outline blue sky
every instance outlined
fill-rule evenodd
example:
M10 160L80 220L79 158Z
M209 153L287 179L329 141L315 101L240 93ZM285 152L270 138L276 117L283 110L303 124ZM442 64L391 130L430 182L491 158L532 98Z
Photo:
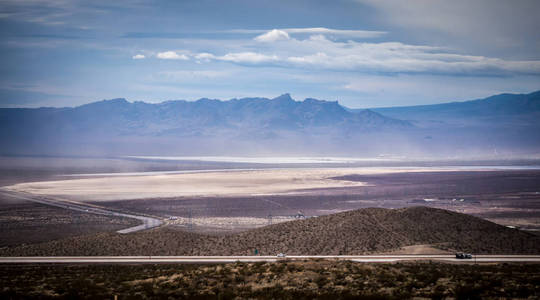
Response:
M0 107L74 106L94 101L121 97L133 101L158 102L177 99L194 100L204 97L224 99L259 96L271 98L288 92L298 101L308 97L338 101L344 105L356 108L427 104L480 98L503 92L523 93L540 90L540 0L507 1L497 0L433 0L261 1L143 1L0 0Z

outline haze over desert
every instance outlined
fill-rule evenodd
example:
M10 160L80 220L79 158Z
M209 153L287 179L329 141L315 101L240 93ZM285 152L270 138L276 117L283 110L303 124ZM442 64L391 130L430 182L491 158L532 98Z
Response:
M221 0L0 0L0 299L424 299L540 299L540 0L289 0L285 1Z

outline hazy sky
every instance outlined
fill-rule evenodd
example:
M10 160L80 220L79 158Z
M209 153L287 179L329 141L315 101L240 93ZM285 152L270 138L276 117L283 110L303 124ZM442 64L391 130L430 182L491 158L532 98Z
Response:
M434 103L479 98L503 92L523 93L540 90L540 0L436 0L260 1L181 0L175 1L138 1L0 0L0 107L73 106L98 100L122 97L132 101L158 102L176 99L194 100L203 97L225 99L255 96L274 97L287 92L299 100L309 97L333 100L350 107L374 107Z

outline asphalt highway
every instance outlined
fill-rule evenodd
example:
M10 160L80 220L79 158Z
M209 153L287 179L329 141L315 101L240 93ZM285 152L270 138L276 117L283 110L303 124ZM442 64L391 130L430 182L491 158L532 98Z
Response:
M145 216L136 215L117 212L88 204L49 197L42 197L29 194L24 194L19 192L15 192L0 190L2 196L34 202L56 207L87 213L101 215L122 217L135 219L141 221L143 224L136 226L127 228L117 231L119 233L125 234L157 227L163 224L162 220Z
M0 257L0 264L34 264L38 263L53 264L120 264L124 263L131 264L160 263L184 264L211 263L254 262L274 262L282 260L312 260L316 259L329 260L347 260L356 262L373 263L388 263L402 261L431 261L461 263L493 263L516 262L523 262L540 263L540 255L478 255L470 259L456 259L454 255L366 255L364 256L288 256L284 257L270 256L86 256L52 257Z

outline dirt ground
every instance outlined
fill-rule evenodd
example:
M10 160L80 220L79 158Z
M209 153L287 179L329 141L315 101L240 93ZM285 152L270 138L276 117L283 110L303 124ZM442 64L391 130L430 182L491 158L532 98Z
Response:
M276 194L298 193L302 190L343 187L360 186L364 183L345 180L338 180L329 178L362 171L361 170L337 169L280 169L278 170L219 171L177 174L163 174L143 176L122 176L91 178L23 183L3 187L9 190L41 195L56 196L82 201L93 201L97 202L116 200L164 197L219 196L250 196Z
M417 255L436 255L453 254L453 252L436 248L436 245L422 244L424 245L419 245L405 246L397 250L392 251L384 253L384 254L395 255L401 255L405 254L410 255L410 254Z
M15 199L11 199L0 196L0 247L37 243L52 240L101 232L110 232L137 225L136 221L129 219L103 216L83 213Z
M203 223L210 221L204 218L229 218L228 224L243 222L239 218L254 218L253 227L258 227L262 224L289 220L329 214L349 210L370 207L397 208L412 206L427 206L446 209L478 216L505 226L513 226L528 230L540 230L540 171L475 171L473 172L415 172L391 174L363 175L351 175L339 179L365 182L366 186L351 186L344 188L336 188L314 189L301 194L224 197L179 197L100 202L100 205L122 210L148 213L175 219L173 223L187 225L190 214L192 218L191 224L196 228L200 225L204 231ZM244 223L241 228L247 228L249 224Z
M160 216L176 228L208 233L224 233L240 231L276 223L368 207L397 208L411 206L431 206L474 215L507 226L539 232L540 228L540 170L506 170L488 171L478 167L476 171L458 171L466 168L440 167L432 168L424 164L419 167L347 168L340 167L322 168L272 169L229 172L230 168L260 168L261 165L188 162L137 161L113 159L70 159L24 159L23 163L9 158L0 158L0 185L27 188L36 193L65 195L120 211ZM0 202L1 222L6 241L13 240L14 244L20 236L34 237L26 240L42 239L46 236L58 237L57 231L65 231L69 234L113 230L118 228L115 220L109 225L100 217L65 211L27 203L20 207ZM180 170L193 171L199 169L221 169L226 171L184 174L145 176L70 176L76 174L117 172L168 171ZM45 227L50 228L51 234L38 234ZM65 216L59 224L58 218L52 216ZM19 231L6 229L20 226ZM20 234L25 227L29 234ZM44 219L31 224L28 220L39 220ZM127 199L134 195L139 199ZM31 229L35 225L39 230Z

